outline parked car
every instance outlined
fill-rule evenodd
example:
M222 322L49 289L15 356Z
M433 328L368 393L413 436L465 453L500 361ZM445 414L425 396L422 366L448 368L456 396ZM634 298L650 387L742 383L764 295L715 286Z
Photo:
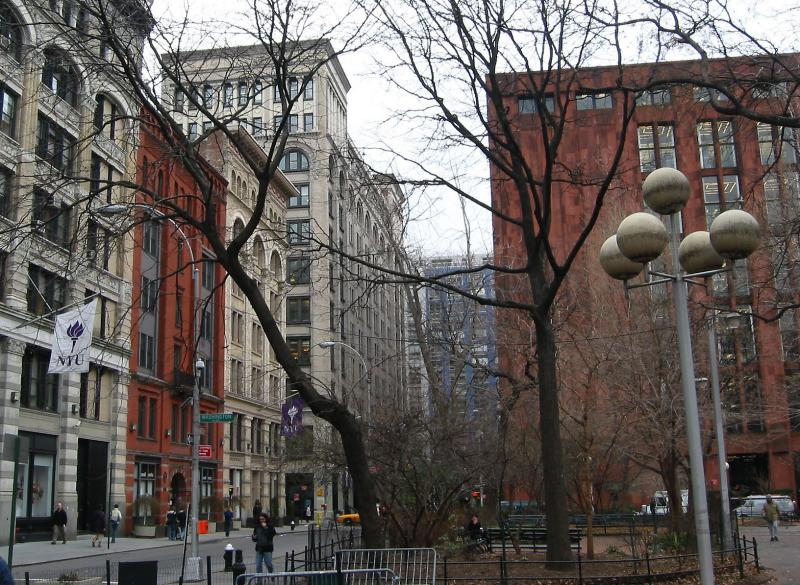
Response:
M762 517L764 506L766 502L766 495L753 495L747 497L742 500L740 505L734 509L735 514L740 517ZM794 514L794 507L791 500L788 496L778 495L772 495L773 502L778 506L778 509L782 517L790 516Z
M341 524L348 525L360 524L360 515L357 513L351 513L349 514L341 514L336 517L336 522Z

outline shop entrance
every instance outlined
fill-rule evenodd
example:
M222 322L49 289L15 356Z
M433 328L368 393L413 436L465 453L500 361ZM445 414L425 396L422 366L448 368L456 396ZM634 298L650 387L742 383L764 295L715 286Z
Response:
M91 530L91 524L94 512L101 505L105 511L107 497L108 465L108 443L83 439L78 439L77 475L78 515L76 527L80 530Z

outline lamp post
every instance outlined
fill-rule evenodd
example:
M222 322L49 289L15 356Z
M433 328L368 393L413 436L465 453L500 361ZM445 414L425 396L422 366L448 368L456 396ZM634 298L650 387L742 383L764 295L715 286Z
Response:
M141 209L147 212L150 216L170 222L179 234L189 252L192 269L193 285L193 337L194 345L193 349L195 370L194 375L192 399L192 436L191 451L192 473L191 484L190 521L192 528L192 557L188 559L186 567L186 581L200 581L201 559L199 553L199 536L197 530L199 514L199 459L198 444L200 433L200 377L205 365L202 359L197 354L200 337L200 322L197 312L200 301L200 275L190 241L181 227L176 221L151 205L140 203L129 203L127 204L110 204L99 208L96 213L109 217L119 215L133 209Z
M352 346L344 342L340 341L329 340L320 342L316 345L325 349L330 349L337 345L340 345L349 349L358 357L364 366L367 386L367 420L371 421L371 374L367 363L363 355L356 349Z
M722 271L725 259L733 261L749 256L759 245L759 225L751 215L741 210L728 210L718 215L712 223L709 232L700 231L687 235L679 244L678 214L689 199L690 187L687 177L676 169L662 168L651 172L643 184L644 198L647 206L658 214L669 216L670 233L659 219L649 213L639 212L626 217L620 224L616 234L606 240L600 249L600 262L606 272L613 278L625 281L626 289L671 282L676 319L682 390L686 418L687 446L689 454L699 569L701 585L714 585L714 573L698 410L688 308L687 283L693 283L692 277L707 277ZM648 271L658 278L650 282L628 286L626 281L641 272L646 264L660 256L669 242L674 274Z

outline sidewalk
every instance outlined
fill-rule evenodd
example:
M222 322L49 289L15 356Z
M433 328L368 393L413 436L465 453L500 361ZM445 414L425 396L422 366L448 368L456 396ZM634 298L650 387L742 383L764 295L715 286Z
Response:
M763 525L740 526L740 533L749 540L753 538L757 540L760 566L772 570L776 580L774 585L797 585L800 580L800 559L797 554L800 549L800 525L781 525L779 529L779 542L770 542L767 526Z
M58 543L53 545L48 541L39 541L14 544L13 562L14 568L35 564L135 551L171 547L183 547L183 541L171 541L166 538L151 538L117 537L116 542L107 549L107 540L103 539L101 548L91 547L91 535L87 534L78 535L77 540L68 540L66 544ZM232 531L230 537L226 537L223 531L212 534L200 535L200 544L210 543L249 537L251 530L246 527L237 531ZM289 526L275 528L279 535L291 531ZM307 530L307 525L300 525L295 528L295 532L303 532ZM2 546L0 556L6 557L8 548ZM187 546L191 547L191 541Z

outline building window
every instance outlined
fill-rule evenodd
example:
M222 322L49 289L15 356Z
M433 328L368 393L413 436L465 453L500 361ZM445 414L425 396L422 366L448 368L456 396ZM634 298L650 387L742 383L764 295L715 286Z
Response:
M160 283L160 279L152 280L142 275L141 282L141 299L140 303L142 311L147 313L156 314L158 306L158 300Z
M216 263L213 258L205 257L204 256L202 266L202 286L209 291L213 291L215 287L215 271Z
M521 114L533 114L538 111L537 100L534 96L527 95L517 97L518 113ZM551 113L555 112L555 107L554 98L551 96L543 96L543 102L547 111Z
M195 140L199 137L198 128L198 122L190 122L188 125L188 140Z
M74 68L59 52L48 48L44 53L45 62L42 71L41 83L55 94L73 107L77 105L78 78Z
M247 104L248 98L248 87L246 81L239 81L237 88L238 101L238 105L243 106Z
M117 136L118 126L122 121L117 114L117 107L115 103L102 94L98 94L95 99L96 100L93 124L96 130L111 140L115 140Z
M294 185L299 192L299 195L291 195L288 202L288 206L293 208L298 207L307 207L309 204L309 185L308 183Z
M782 342L783 358L785 362L796 362L800 361L800 339L798 336L798 329L794 311L789 310L780 316L779 323Z
M303 116L303 128L304 132L309 132L314 130L314 117L313 113L304 113Z
M251 341L252 345L251 352L260 356L263 352L264 346L264 335L262 327L257 323L251 323Z
M576 105L578 110L612 109L613 105L611 93L603 92L596 93L576 94Z
M253 136L260 137L258 136L263 136L264 132L263 122L263 118L257 117L252 119Z
M648 173L657 168L666 167L676 168L676 158L674 136L674 126L670 124L647 124L638 127L638 140L641 172Z
M761 123L757 123L757 132L761 162L764 165L772 165L778 160L785 164L793 164L797 162L797 142L794 130L788 128Z
M57 205L52 195L40 188L35 188L34 195L33 224L37 232L55 244L65 246L69 243L70 211L69 207L64 204Z
M154 463L150 463L136 462L135 493L135 499L138 500L144 496L156 496L156 479L158 475L158 464ZM150 507L144 504L139 504L138 508L134 512L140 518L144 517L153 518L154 512Z
M798 204L800 200L800 177L797 172L768 173L763 179L768 223L773 227L781 225L792 220L797 216Z
M706 218L709 228L713 221L721 211L725 211L729 209L741 209L742 205L742 200L739 188L738 175L724 175L720 184L716 176L702 177L703 191Z
M290 150L285 153L281 160L280 166L280 170L286 172L305 171L309 170L309 159L301 150Z
M206 109L212 109L214 105L214 101L215 95L214 88L210 85L204 85L203 90L203 104Z
M313 79L308 79L305 86L304 91L304 100L312 100L314 95L314 83Z
M0 85L0 131L11 137L15 137L16 125L17 96L4 86ZM0 40L4 37L0 36Z
M58 412L58 393L60 378L57 374L47 374L50 355L48 350L34 346L27 346L22 361L22 367L20 401L22 407L53 412Z
M288 85L289 91L289 98L292 99L298 96L299 92L299 88L300 84L298 78L292 77L288 79L289 83Z
M295 285L296 284L306 284L310 283L310 258L303 256L295 256L287 258L287 283Z
M260 80L256 80L254 84L254 104L258 105L262 104L263 85Z
M140 331L139 337L138 364L139 369L151 374L155 374L155 337Z
M0 216L5 217L9 217L11 206L11 185L13 174L7 168L0 166Z
M231 83L223 83L223 107L229 108L233 106L233 87Z
M722 167L736 167L736 162L733 123L729 120L716 120L697 123L697 131L701 168L706 169Z
M160 239L160 228L158 223L150 221L147 221L142 224L142 247L143 251L152 257L157 259L159 257Z
M310 357L311 341L309 336L287 336L286 340L291 354L298 365L305 366L310 365Z
M289 297L287 300L287 324L295 324L310 323L310 307L311 301L309 296L301 296L297 297Z
M695 86L693 89L693 95L694 101L702 103L707 103L711 101L711 96L715 95L718 100L723 101L727 101L728 99L726 95L717 90L709 88Z
M102 227L97 223L90 220L87 230L86 257L90 264L108 270L112 251L113 239L110 231Z
M75 142L75 138L59 125L40 113L38 117L38 131L36 155L43 160L62 172L67 173L71 172Z
M28 271L27 307L29 312L38 315L45 315L60 309L65 305L67 282L64 278L30 263Z
M175 111L179 112L183 112L185 107L186 101L186 95L183 90L179 88L175 88L174 93L174 107Z
M636 104L639 106L661 106L671 104L671 93L670 88L658 88L656 89L646 90L637 95L636 100Z
M297 220L288 222L288 241L289 245L308 245L311 234L310 225L310 220Z
M244 317L242 313L235 310L231 310L231 341L240 345L243 343L244 333Z
M20 61L21 57L21 26L14 12L5 1L0 4L0 49L8 56L12 58L16 61Z
M230 378L231 392L241 395L243 391L244 383L244 364L239 359L230 359Z

